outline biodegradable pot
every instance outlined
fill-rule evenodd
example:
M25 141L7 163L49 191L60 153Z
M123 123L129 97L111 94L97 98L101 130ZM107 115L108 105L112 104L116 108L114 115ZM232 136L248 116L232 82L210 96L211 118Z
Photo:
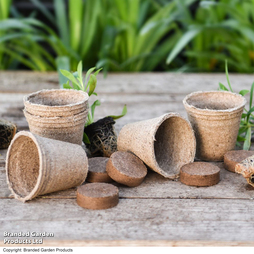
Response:
M192 128L189 122L176 113L169 113L159 117L125 125L121 130L118 136L117 147L119 151L128 151L133 153L137 156L149 167L156 172L167 178L172 179L179 177L181 167L186 164L194 161L196 146L195 136Z
M22 131L16 134L9 147L6 158L6 172L8 185L15 198L24 202L32 199L37 196L78 186L84 182L86 178L88 170L88 161L85 150L81 146L65 142L50 139L38 136L26 131Z
M89 150L92 156L95 157L101 156L106 157L110 157L116 150L117 152L117 136L115 132L114 126L115 122L112 117L105 117L87 126L84 130L84 131L88 137L90 142L90 144L86 144L86 146Z
M24 103L26 111L33 115L44 117L63 117L72 116L78 114L87 110L88 106L88 101L89 97L87 93L82 91L79 91L71 89L53 89L51 90L42 90L28 95L23 98Z
M69 89L55 89L51 90L42 90L24 97L24 103L25 107L24 112L26 118L28 122L30 131L35 134L45 137L68 142L81 145L82 144L84 127L88 113L88 100L89 96L86 92Z
M198 91L200 92L195 92L188 95L184 98L183 103L188 115L189 120L191 123L196 136L197 145L196 158L205 161L222 161L225 153L235 148L242 112L246 103L246 99L241 95L225 91L212 91L206 92Z
M47 117L49 118L37 116L31 114L25 110L23 111L29 126L29 130L33 133L43 137L69 142L75 144L82 145L83 135L84 131L84 127L86 120L87 114L87 110L77 115L70 116L66 117Z

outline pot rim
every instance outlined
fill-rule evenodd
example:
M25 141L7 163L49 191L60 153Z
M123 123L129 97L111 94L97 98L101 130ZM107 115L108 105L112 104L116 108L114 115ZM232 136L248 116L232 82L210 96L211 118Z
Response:
M83 91L79 90L69 89L44 89L39 91L23 96L23 101L25 105L25 107L34 106L41 108L41 110L45 110L45 111L49 109L52 110L66 110L72 107L79 106L88 101L89 97L87 93ZM83 95L83 99L75 103L69 103L71 104L53 106L41 104L34 103L29 100L33 97L35 97L39 94L46 93L51 93L53 92L68 93L72 92L77 93L81 93L79 94Z
M6 159L6 173L7 183L9 187L9 188L15 197L23 202L30 200L35 196L36 196L42 186L45 175L43 173L43 155L42 157L43 152L35 136L30 132L24 131L20 131L20 132L16 134L12 141L10 145L10 147L7 152ZM12 189L12 184L9 179L9 173L8 175L9 169L8 171L9 162L9 158L11 151L12 147L17 139L18 139L23 136L30 138L34 143L35 144L38 151L39 159L39 174L37 178L36 183L33 188L28 195L24 196L22 196L15 192L13 188Z
M195 110L200 112L201 113L225 113L237 111L242 109L245 105L247 101L242 95L228 91L219 91L213 90L211 91L199 91L193 92L189 94L183 99L183 103L185 107L185 108ZM240 102L238 106L226 109L221 109L217 110L213 109L203 109L195 106L188 103L187 100L196 95L201 94L210 94L213 93L225 93L235 96L233 97L238 97L243 100L241 104Z

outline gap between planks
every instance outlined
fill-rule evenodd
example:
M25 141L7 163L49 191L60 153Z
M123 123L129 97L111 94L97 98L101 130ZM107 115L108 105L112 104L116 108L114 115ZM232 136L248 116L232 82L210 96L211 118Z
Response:
M179 198L173 197L119 197L119 200L127 200L125 199L132 200L174 200L214 200L212 199L219 200L253 200L254 198L248 198L230 197L224 197L226 198L218 197L177 197ZM33 199L34 200L39 199L43 199L45 200L50 199L48 200L57 199L55 200L62 199L76 199L76 196L40 196ZM0 197L0 201L2 199L9 199L11 200L15 198L12 196L8 196L10 197ZM29 199L28 203L31 201L33 201Z

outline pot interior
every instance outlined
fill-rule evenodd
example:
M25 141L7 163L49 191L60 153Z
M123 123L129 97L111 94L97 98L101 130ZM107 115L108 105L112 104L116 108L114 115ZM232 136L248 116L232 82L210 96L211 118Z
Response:
M8 165L8 177L11 189L19 196L22 197L26 197L34 188L37 182L39 174L39 155L37 147L33 140L31 138L24 136L20 136L15 140L11 147L9 152Z
M244 98L241 96L231 93L226 92L222 92L216 91L218 92L209 92L193 93L186 101L189 105L193 106L199 109L212 110L227 110L237 108L243 106L244 106Z
M179 117L170 117L163 122L159 127L156 133L155 137L154 148L156 160L158 164L161 169L169 174L178 174L182 166L193 161L195 153L195 138L192 129L188 123L183 119Z
M88 99L87 93L83 93L79 91L69 90L44 90L34 94L31 94L27 99L30 103L35 104L49 106L64 106L81 103Z

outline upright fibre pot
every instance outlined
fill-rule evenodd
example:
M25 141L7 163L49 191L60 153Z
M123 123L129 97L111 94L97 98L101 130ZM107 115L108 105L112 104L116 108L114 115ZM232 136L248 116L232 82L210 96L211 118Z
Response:
M87 110L89 97L87 93L82 91L79 91L71 89L53 89L49 90L45 89L46 90L41 90L34 93L28 95L23 97L24 104L26 111L33 115L44 117L64 117L76 115Z
M32 199L39 195L67 189L80 185L85 181L88 170L88 161L86 153L82 147L78 145L42 137L39 136L26 131L22 131L15 135L15 136L11 143L7 152L6 163L6 172L8 185L15 198L24 202Z
M31 132L40 136L72 143L81 145L82 143L85 121L86 123L87 112L85 111L77 115L64 117L42 117L33 115L28 112L24 109L24 114L29 125L29 129Z
M197 144L196 158L205 161L223 161L223 157L225 153L235 148L241 117L244 107L246 103L246 99L241 95L225 91L210 91L206 92L198 91L200 92L195 92L188 95L184 98L183 103L195 133Z
M159 117L125 125L121 130L118 136L117 145L119 151L130 151L140 158L146 165L156 172L169 179L174 179L179 177L180 169L183 165L194 161L196 146L195 135L189 122L176 113L169 113Z
M64 141L81 145L82 143L84 128L88 112L88 100L89 96L86 92L69 89L55 89L51 90L42 90L24 97L24 103L25 107L24 112L26 118L28 122L29 128L32 133L45 137Z

